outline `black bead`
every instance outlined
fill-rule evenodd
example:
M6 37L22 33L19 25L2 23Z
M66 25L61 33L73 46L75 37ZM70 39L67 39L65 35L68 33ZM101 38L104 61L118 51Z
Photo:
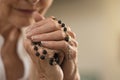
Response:
M65 42L66 40L68 43L69 39L69 36L66 36L65 38Z
M58 53L55 53L54 56L55 59L58 58Z
M40 53L38 52L37 51L35 55L37 56L40 56Z
M32 42L32 45L37 45L39 43L37 42Z
M34 46L34 50L37 51L38 51L38 47L36 46Z
M65 24L63 23L60 25L63 27L65 27Z
M41 48L42 44L41 42L42 41L38 42L38 46L40 46Z
M54 55L55 61L58 65L59 63L59 58L58 54L60 53L55 53Z
M40 59L43 60L45 59L45 56L41 55L43 56L40 56Z
M55 61L58 65L59 63L59 58L56 58Z
M43 54L46 55L47 54L47 50L43 50Z
M57 23L62 24L62 21L60 20L57 21L59 22Z
M54 59L55 58L50 58L49 63L51 65L53 65Z
M64 26L64 32L68 31L67 30L66 26L65 28Z

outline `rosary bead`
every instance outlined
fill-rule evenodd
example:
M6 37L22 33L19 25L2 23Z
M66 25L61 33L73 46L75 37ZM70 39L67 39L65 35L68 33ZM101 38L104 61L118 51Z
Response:
M40 56L40 53L38 52L37 51L35 55L37 56Z
M58 53L55 53L54 55L55 61L58 65L59 63L59 58Z
M60 25L63 27L65 27L65 24L63 23Z
M38 47L36 46L34 46L34 50L37 51L38 51Z
M53 65L54 58L50 58L49 63L51 65Z
M65 28L64 26L64 32L68 31L67 30L66 26Z
M32 45L37 45L39 43L37 42L32 42Z
M58 53L55 53L54 56L55 59L58 58Z
M66 36L65 38L65 42L66 40L68 43L69 39L69 36Z
M45 59L45 56L41 55L43 56L40 56L40 59L43 60Z
M45 50L43 50L43 54L46 55L47 53L47 51Z
M41 48L42 44L41 42L42 41L38 42L38 46L40 46Z
M60 20L57 21L59 22L57 23L62 24L62 21Z

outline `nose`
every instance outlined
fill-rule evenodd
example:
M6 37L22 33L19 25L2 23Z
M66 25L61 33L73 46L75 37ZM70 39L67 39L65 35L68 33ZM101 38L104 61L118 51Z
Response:
M41 0L27 0L29 3L34 4L39 2Z

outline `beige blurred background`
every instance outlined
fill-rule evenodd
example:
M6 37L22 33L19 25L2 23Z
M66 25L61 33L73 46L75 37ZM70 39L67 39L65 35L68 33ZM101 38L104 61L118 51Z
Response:
M81 76L81 80L120 80L120 0L54 0L54 2L50 9L49 10L46 16L50 16L52 15L60 19L65 23L70 26L71 26L72 30L77 34L77 39L79 43L78 51L79 51L78 55L78 59L79 71Z

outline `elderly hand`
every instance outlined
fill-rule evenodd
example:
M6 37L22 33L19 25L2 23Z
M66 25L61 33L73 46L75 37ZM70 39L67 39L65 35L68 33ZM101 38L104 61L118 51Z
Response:
M53 80L79 80L79 77L77 67L77 45L78 45L76 40L74 39L76 38L74 33L73 33L69 27L67 27L67 31L65 30L64 29L65 25L61 23L61 21L54 20L52 17L48 18L45 19L44 17L36 15L37 16L36 18L37 22L32 25L29 26L26 31L27 38L24 42L25 48L28 52L30 54L31 58L35 64L35 65L38 70L40 75L42 75L43 74L46 79ZM35 51L33 49L33 45L31 45L31 41L36 42L40 42L41 40L42 45L48 52L47 57L48 57L47 59L43 60L42 61L39 57L35 56ZM58 51L59 53L60 64L56 65L50 65L48 61L48 59L54 55L54 51ZM69 36L70 40L66 41L65 40L66 36ZM40 55L42 55L41 52L43 48L41 48L38 50L40 53Z

